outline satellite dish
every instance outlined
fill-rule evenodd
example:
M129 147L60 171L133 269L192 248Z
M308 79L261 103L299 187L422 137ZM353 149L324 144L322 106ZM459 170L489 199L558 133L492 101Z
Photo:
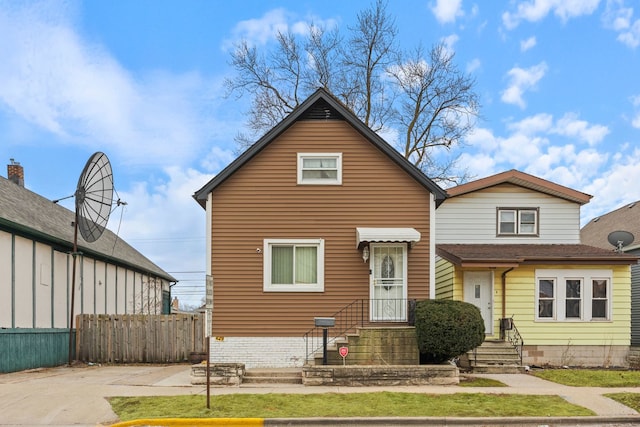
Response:
M79 231L86 242L93 243L102 235L108 221L113 201L113 176L110 163L106 155L101 152L96 152L87 162L78 181L77 188L75 193L76 219Z
M622 252L622 249L630 244L634 241L634 237L632 233L625 231L614 231L608 234L608 242L615 247L618 252Z
M73 349L73 327L75 314L74 307L76 279L76 259L79 254L77 244L78 230L87 243L95 242L102 234L108 221L113 201L113 177L111 165L106 155L101 152L95 152L87 162L80 176L75 193L75 211L72 273L71 296L69 314L69 367L72 363Z

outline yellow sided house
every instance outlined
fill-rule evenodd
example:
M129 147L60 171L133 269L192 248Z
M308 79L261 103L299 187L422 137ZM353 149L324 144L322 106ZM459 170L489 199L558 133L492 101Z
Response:
M505 343L516 351L521 365L544 366L591 366L595 367L626 366L630 343L631 307L631 289L630 266L639 260L636 256L582 244L580 240L580 207L589 202L592 196L516 170L512 170L451 188L447 191L449 196L436 212L436 298L461 300L477 305L485 321L486 343ZM479 365L479 349L469 356L471 366ZM500 359L490 359L482 362L501 364Z

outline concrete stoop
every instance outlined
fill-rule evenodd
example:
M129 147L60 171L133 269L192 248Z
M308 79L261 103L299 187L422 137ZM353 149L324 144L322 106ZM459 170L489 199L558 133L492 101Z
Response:
M510 374L523 373L524 369L520 361L520 357L514 347L508 342L497 340L485 340L482 345L474 350L470 351L466 354L466 362L467 366L463 366L475 373Z

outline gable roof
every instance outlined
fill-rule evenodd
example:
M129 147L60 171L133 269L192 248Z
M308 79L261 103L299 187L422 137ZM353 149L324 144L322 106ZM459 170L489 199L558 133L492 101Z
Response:
M608 241L608 237L609 233L620 230L629 232L633 234L636 239L624 250L632 250L640 248L640 201L636 201L628 204L615 210L593 219L586 224L580 231L581 242L590 245L607 249L612 249L613 247Z
M447 193L449 197L454 197L459 196L501 184L508 183L570 201L582 205L589 202L592 196L581 192L514 169L501 173L460 185L447 189Z
M0 177L0 229L44 242L64 251L71 252L73 248L75 213L7 179ZM122 266L127 266L136 271L162 278L168 281L177 282L175 278L160 268L109 230L105 229L101 237L94 242L89 243L78 237L78 251L89 256Z
M515 267L528 264L549 264L612 265L618 264L627 265L638 263L638 256L618 253L613 251L582 244L437 244L436 249L437 255L456 265L464 267Z
M293 125L296 121L305 119L344 120L349 124L374 146L385 154L420 184L434 195L437 207L447 197L445 191L423 173L420 169L404 158L401 154L367 126L339 101L325 90L320 88L296 108L284 119L268 132L200 189L192 195L200 205L205 209L207 195L260 152L274 140Z

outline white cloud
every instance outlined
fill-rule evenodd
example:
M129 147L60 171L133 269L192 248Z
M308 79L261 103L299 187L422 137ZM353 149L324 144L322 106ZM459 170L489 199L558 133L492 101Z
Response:
M545 74L547 70L547 66L545 62L541 62L541 63L526 69L515 67L508 71L509 83L507 88L502 93L501 100L506 103L517 105L521 108L525 108L526 104L523 98L524 92L535 88L537 83Z
M533 135L538 133L545 132L552 128L553 122L553 116L545 113L541 113L533 116L527 117L518 122L508 124L507 128L515 133L520 133L526 135Z
M633 8L629 7L625 7L623 0L608 0L606 9L602 16L603 26L618 33L617 40L631 48L636 48L640 43L640 19L633 21Z
M455 22L456 18L460 17L464 15L462 8L462 0L436 0L436 4L431 7L431 9L434 15L440 24L451 23Z
M201 162L201 166L206 170L213 173L217 173L218 172L230 164L236 157L233 151L229 150L225 150L220 148L214 145L209 152L204 158Z
M135 75L122 67L103 46L90 43L80 38L68 20L56 14L50 14L47 2L21 8L0 8L0 26L2 33L0 46L0 104L25 121L66 143L93 149L102 148L116 153L131 164L148 164L158 162L182 162L192 158L202 143L205 129L216 124L204 117L204 106L211 103L214 82L206 81L197 73L174 74L154 72Z
M337 20L333 19L322 19L316 16L310 16L305 19L296 19L293 15L283 8L279 8L268 11L260 18L250 19L238 22L231 32L233 37L224 40L221 48L225 51L231 50L239 40L244 40L251 46L263 46L274 40L278 33L283 33L290 32L296 35L304 35L308 34L311 24L320 27L330 29L337 26Z
M617 40L621 42L631 48L637 48L640 44L640 19L634 22L631 26L628 31L623 31L618 35Z
M485 176L513 168L580 190L598 176L609 161L609 155L588 145L591 129L597 127L578 120L575 115L567 114L556 122L551 114L540 113L506 125L507 135L497 137L491 129L479 128L464 141L474 150L468 150L461 158L469 168L471 175ZM561 126L568 126L571 130L566 132L577 140L573 144L551 138ZM580 145L588 144L584 149Z
M513 12L504 12L502 16L503 25L509 30L516 28L522 21L537 22L545 18L548 14L552 13L565 22L572 18L584 15L590 15L596 10L599 4L600 0L531 0L518 3L516 10Z
M536 46L537 41L535 36L533 36L521 41L520 44L520 49L523 53L524 52Z
M640 200L640 188L637 184L640 180L640 150L636 149L611 165L608 170L601 171L595 179L585 184L583 191L594 196L591 202L582 209L583 224L592 218L611 211L628 203Z
M284 8L279 8L267 12L260 18L241 21L232 29L233 38L224 42L223 47L225 50L231 48L236 40L243 39L253 46L262 46L273 40L278 32L286 32L289 28L293 30L301 28L294 24L291 27L287 23L287 14Z
M180 280L184 275L175 272L194 271L203 272L196 275L190 275L189 280L196 278L201 279L202 295L204 297L205 241L205 212L190 195L203 186L212 177L190 169L173 166L165 169L166 176L152 184L145 182L134 183L127 191L120 191L120 198L128 203L122 212L115 212L110 219L110 229L115 230L119 227L119 236L137 249L164 270L171 273ZM180 299L191 304L199 304L201 295L193 295L194 301L188 301L187 295L194 292L181 291L181 286L195 284L191 282L178 285L175 293L180 295Z
M624 0L607 0L606 9L602 16L602 20L605 27L617 31L621 31L629 28L633 13L633 9L624 6Z
M482 67L482 63L480 59L479 58L475 58L471 60L471 61L467 63L466 70L467 73L471 74L478 70Z
M451 54L455 51L454 47L456 42L458 42L459 38L459 36L455 34L450 35L442 38L442 42L444 45L446 51L450 54Z
M600 125L593 125L583 120L579 120L577 115L572 113L568 113L558 120L553 132L557 134L573 138L577 138L582 141L586 142L590 145L595 145L604 139L609 132L609 130L606 126Z

